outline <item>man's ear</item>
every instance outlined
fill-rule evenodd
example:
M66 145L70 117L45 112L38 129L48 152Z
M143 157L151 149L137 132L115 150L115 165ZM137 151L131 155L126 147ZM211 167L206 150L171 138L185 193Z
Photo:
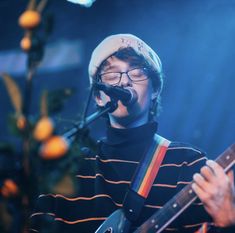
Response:
M101 97L100 93L99 93L95 96L95 100L97 104L99 107L103 107L105 105Z
M159 92L160 91L154 91L151 96L151 100L154 100L158 98Z

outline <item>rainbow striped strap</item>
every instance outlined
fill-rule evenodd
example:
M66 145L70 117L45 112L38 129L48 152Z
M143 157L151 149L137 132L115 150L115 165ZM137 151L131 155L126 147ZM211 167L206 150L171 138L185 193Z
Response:
M131 184L131 189L135 192L137 193L141 196L146 199L148 195L159 170L161 164L163 160L170 142L170 141L156 134L155 133L153 142L145 155L136 172L133 180Z
M161 164L163 160L170 142L166 139L156 134L155 134L151 145L143 156L142 160L137 168L131 183L130 187L126 193L123 204L123 209L126 217L129 221L134 222L138 220L146 199L147 198L153 183L158 172Z
M194 232L195 233L207 233L207 232L209 228L209 227L208 223L203 223L201 227L199 227L201 228Z

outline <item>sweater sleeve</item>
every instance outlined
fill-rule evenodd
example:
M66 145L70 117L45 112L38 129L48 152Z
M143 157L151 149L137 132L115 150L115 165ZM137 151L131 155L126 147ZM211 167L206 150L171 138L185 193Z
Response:
M55 217L55 210L54 212L55 206L55 200L56 202L54 195L50 194L43 194L38 197L36 207L33 213L30 217L29 222L29 232L32 233L38 232L41 233L51 233L58 232L57 225L56 227L56 222L54 221Z

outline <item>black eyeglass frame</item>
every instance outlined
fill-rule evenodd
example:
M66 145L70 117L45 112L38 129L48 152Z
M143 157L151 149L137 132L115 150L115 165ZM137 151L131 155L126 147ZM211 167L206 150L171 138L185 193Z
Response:
M135 68L122 72L110 72L102 73L98 75L98 80L102 82L103 82L102 77L102 75L109 74L111 73L118 74L120 75L119 80L119 81L109 85L118 85L120 83L124 73L125 74L126 74L131 81L135 83L143 81L149 79L148 74L147 76L148 70L146 67L135 67ZM136 70L137 69L144 71L142 75L146 76L143 78L138 80L134 80L130 77L129 72L134 71L132 70Z

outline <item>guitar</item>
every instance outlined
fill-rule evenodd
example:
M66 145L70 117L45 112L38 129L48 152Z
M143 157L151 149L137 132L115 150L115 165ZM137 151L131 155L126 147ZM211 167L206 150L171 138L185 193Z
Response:
M197 197L195 193L193 192L192 187L192 182L186 186L169 201L159 210L154 214L132 233L148 233L152 232L159 233L161 232L171 223L187 208L195 201ZM131 225L130 221L126 218L122 209L118 209L97 229L95 233L129 233ZM235 163L235 143L228 148L215 160L224 170L226 173Z

